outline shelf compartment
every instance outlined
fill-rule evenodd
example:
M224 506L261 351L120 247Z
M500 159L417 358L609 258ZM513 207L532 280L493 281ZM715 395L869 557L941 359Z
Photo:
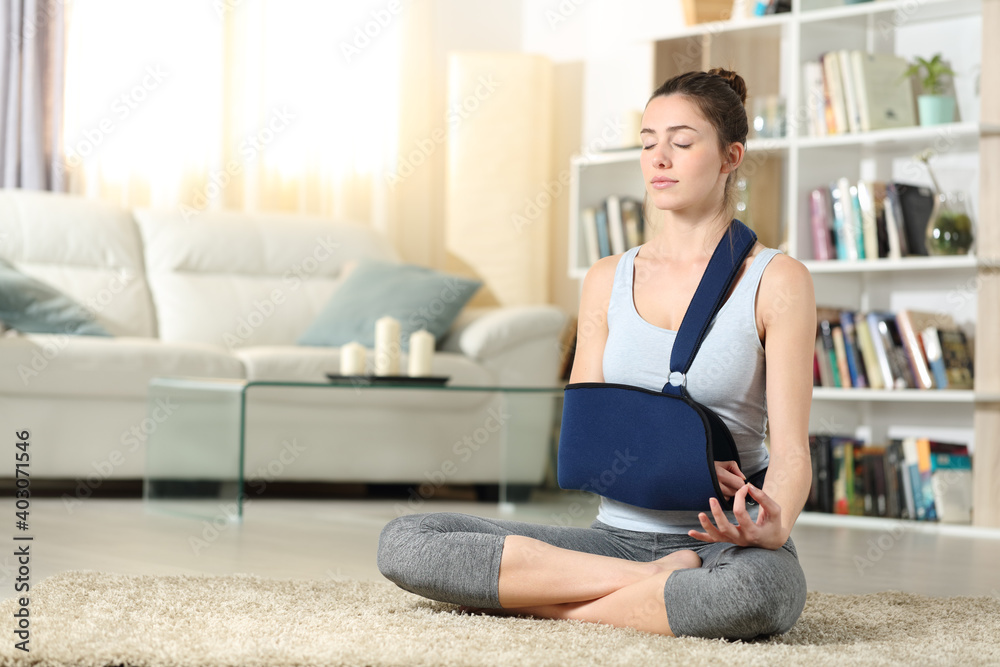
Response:
M862 20L887 14L893 14L891 28L897 28L910 22L929 22L975 14L981 11L981 0L925 0L918 2L907 0L880 1L846 5L842 4L842 0L816 1L804 0L804 4L809 4L813 9L803 8L798 17L802 25L820 22Z
M860 260L802 260L809 271L814 274L853 273L861 274L866 273L901 272L912 271L922 272L938 270L942 271L967 270L971 271L981 268L1000 268L1000 259L992 258L978 258L974 256L964 255L949 257L944 256L922 257L915 256L896 259Z
M813 400L848 401L858 401L871 402L876 401L899 402L923 402L969 404L980 402L990 403L995 402L1000 402L1000 393L994 392L976 392L971 390L899 389L875 389L823 387L813 387Z
M860 133L852 133L818 136L805 136L796 138L795 143L801 150L822 149L833 147L853 147L864 146L886 148L897 150L917 150L926 147L928 143L936 143L942 139L950 144L973 147L977 144L981 136L996 135L1000 134L1000 125L965 122L926 126L878 130Z

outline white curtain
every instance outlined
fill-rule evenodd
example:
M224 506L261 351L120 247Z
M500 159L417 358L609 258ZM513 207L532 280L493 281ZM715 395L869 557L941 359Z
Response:
M74 3L69 9L65 150L71 190L130 206L177 206L188 218L213 209L288 211L322 214L385 226L386 196L382 171L396 151L401 28L405 10L399 2L304 0L182 0L158 3L129 0L88 0Z
M62 120L62 87L64 52L64 3L53 0L0 0L0 187L62 190L64 186L63 175L58 158Z

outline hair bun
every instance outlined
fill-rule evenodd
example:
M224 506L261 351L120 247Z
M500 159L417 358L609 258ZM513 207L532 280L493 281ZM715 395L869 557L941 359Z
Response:
M736 72L717 67L709 70L708 74L716 75L726 80L729 86L736 92L740 99L741 103L745 105L747 92L747 87L743 78Z

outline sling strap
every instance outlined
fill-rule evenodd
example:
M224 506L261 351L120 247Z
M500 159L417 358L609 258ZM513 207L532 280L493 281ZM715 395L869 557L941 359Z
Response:
M672 347L669 378L662 391L670 395L687 396L686 375L706 335L711 321L720 308L734 281L736 276L757 240L756 234L741 221L734 219L716 247L683 318Z

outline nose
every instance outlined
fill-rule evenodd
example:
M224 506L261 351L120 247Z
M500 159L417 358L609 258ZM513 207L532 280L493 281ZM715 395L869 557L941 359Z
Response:
M660 146L658 146L652 149L653 154L651 159L653 167L666 168L670 165L670 160L668 155L666 149Z

